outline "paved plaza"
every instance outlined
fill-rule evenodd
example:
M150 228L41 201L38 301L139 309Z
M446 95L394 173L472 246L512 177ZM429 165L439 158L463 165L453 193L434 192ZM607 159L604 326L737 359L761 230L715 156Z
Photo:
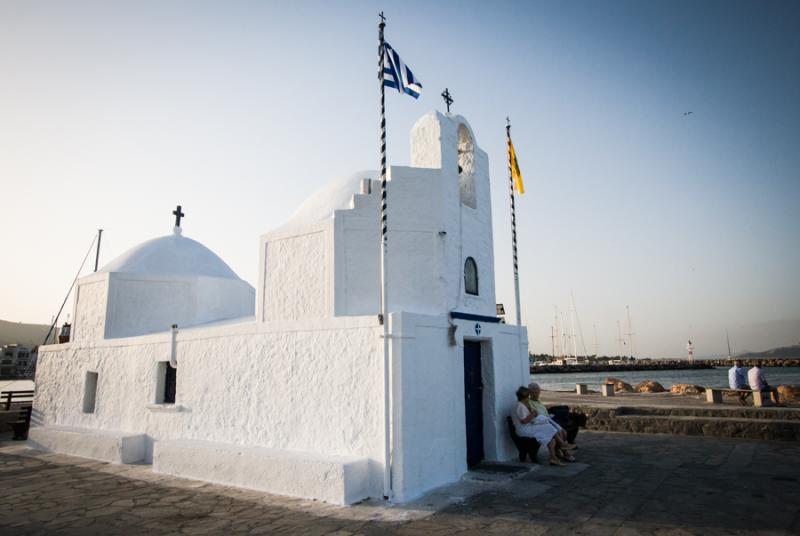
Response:
M542 466L514 475L489 471L476 471L458 483L438 490L411 504L390 507L376 500L349 507L340 507L153 474L147 465L112 465L68 456L37 453L11 441L0 443L0 534L313 534L317 535L388 534L424 535L463 534L624 534L800 534L800 445L796 442L764 442L697 437L586 432L579 436L578 462L565 468Z

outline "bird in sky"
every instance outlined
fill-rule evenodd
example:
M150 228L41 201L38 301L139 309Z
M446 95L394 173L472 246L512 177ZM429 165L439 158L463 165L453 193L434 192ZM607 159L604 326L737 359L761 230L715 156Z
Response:
M693 112L691 111L687 111L689 112L685 112L684 111L683 116L687 116L693 114Z

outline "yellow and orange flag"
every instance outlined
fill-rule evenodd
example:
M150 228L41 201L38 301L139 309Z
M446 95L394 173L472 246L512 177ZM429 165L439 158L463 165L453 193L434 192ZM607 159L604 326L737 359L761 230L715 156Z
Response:
M511 138L508 135L507 139L509 164L511 172L514 188L519 194L524 194L524 186L515 151Z

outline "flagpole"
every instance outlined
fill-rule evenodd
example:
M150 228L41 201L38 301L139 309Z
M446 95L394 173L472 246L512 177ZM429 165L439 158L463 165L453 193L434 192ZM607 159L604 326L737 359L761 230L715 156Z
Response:
M387 268L386 264L387 244L387 177L385 99L384 76L385 63L384 42L385 17L381 11L379 27L379 70L378 75L380 94L380 161L381 165L380 231L381 244L380 251L380 263L381 293L380 297L381 311L379 317L382 328L383 350L384 392L384 423L385 427L384 464L384 499L390 499L392 490L391 471L391 446L392 442L391 425L391 376L389 350L387 287Z
M510 194L511 228L512 232L512 242L513 264L515 291L516 319L516 323L519 327L521 324L520 297L518 267L517 242L515 211L515 203L514 186L510 146L511 148L510 129L511 128L508 116L506 128L508 153L508 167Z

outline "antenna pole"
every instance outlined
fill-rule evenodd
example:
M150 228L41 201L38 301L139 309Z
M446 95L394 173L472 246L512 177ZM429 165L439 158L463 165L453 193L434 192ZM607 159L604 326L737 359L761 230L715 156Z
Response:
M101 240L103 229L98 229L97 243L96 250L96 254L94 272L98 272L99 259Z

